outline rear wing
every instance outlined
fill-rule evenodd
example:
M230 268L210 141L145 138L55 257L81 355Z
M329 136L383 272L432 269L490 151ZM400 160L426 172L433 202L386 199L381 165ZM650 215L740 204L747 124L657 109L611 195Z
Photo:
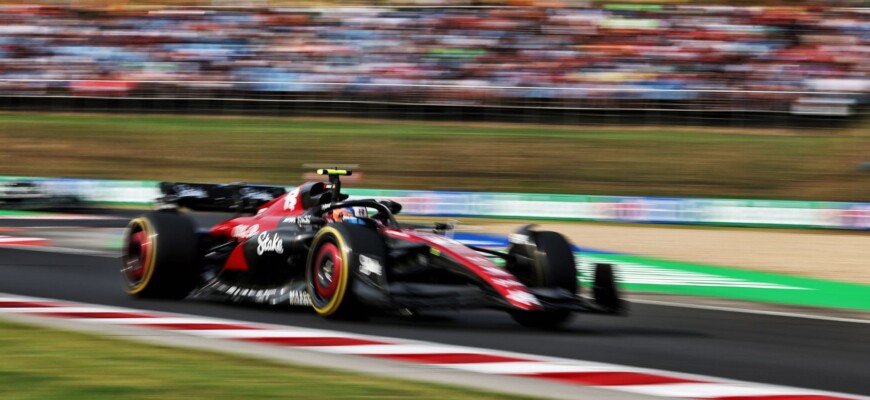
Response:
M286 190L279 186L242 184L244 183L218 184L171 182L161 182L159 186L162 196L157 199L156 205L157 209L169 209L183 207L198 211L253 213L261 206L284 194Z

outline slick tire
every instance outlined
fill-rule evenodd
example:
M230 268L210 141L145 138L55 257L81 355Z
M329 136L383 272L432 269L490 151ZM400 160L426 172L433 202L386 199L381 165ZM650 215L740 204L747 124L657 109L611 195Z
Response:
M173 212L153 212L131 220L124 235L121 276L123 289L130 295L143 298L180 299L186 297L195 287L196 275L200 268L200 259L198 255L198 242L194 223L186 216Z
M386 259L386 248L383 240L375 229L362 225L339 223L324 227L317 233L312 242L306 264L306 284L312 307L319 316L335 319L365 319L369 313L365 306L361 303L353 289L358 277L362 257L367 258L366 262L376 262L381 265L381 273L385 273L382 266Z
M534 244L533 248L526 247L526 251L522 255L529 261L515 272L520 280L530 287L560 288L572 293L577 293L578 288L574 255L571 245L561 234L549 231L530 232L530 239ZM523 326L542 329L557 329L569 322L573 315L572 311L564 310L554 311L511 311L511 315L515 321ZM511 252L519 251L523 252L522 248L512 247Z

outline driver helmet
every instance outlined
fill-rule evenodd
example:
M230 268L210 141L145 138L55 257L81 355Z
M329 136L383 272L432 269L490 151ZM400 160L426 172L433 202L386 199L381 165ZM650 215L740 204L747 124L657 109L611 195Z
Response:
M328 219L333 222L345 222L362 224L363 222L358 218L368 218L368 212L366 207L349 207L345 208L338 208L327 214Z

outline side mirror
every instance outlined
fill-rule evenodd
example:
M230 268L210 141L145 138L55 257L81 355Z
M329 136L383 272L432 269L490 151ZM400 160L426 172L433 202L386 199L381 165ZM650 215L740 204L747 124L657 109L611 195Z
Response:
M387 207L393 215L399 214L402 209L402 205L400 203L390 200L382 200L378 202L380 203Z

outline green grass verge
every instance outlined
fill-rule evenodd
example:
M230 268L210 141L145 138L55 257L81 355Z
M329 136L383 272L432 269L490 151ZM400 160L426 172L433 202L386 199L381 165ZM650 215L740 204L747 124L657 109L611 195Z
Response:
M0 175L58 176L163 180L236 181L291 184L302 180L303 164L360 164L365 174L359 186L384 188L701 197L767 198L853 201L870 200L870 174L856 170L870 152L870 137L863 128L821 132L749 129L664 127L563 127L511 124L473 124L369 120L328 120L234 117L32 114L0 114Z
M685 277L685 282L672 284L626 283L622 285L625 289L633 291L691 295L804 306L842 308L866 311L870 311L870 285L841 282L732 268L674 261L624 254L597 254L585 256L593 262L611 263L617 266L624 264L640 265L666 271L674 271L703 274L709 277L720 277L739 280L751 287L724 284L712 285L697 282L690 276ZM782 287L762 287L768 284L778 285Z
M285 365L231 355L157 346L100 337L85 334L39 328L0 321L0 398L5 399L233 399L278 398L331 399L473 399L520 398L451 387L382 378L315 368Z
M44 212L23 211L13 210L0 210L0 217L14 217L12 216L18 217L39 216L49 214Z

